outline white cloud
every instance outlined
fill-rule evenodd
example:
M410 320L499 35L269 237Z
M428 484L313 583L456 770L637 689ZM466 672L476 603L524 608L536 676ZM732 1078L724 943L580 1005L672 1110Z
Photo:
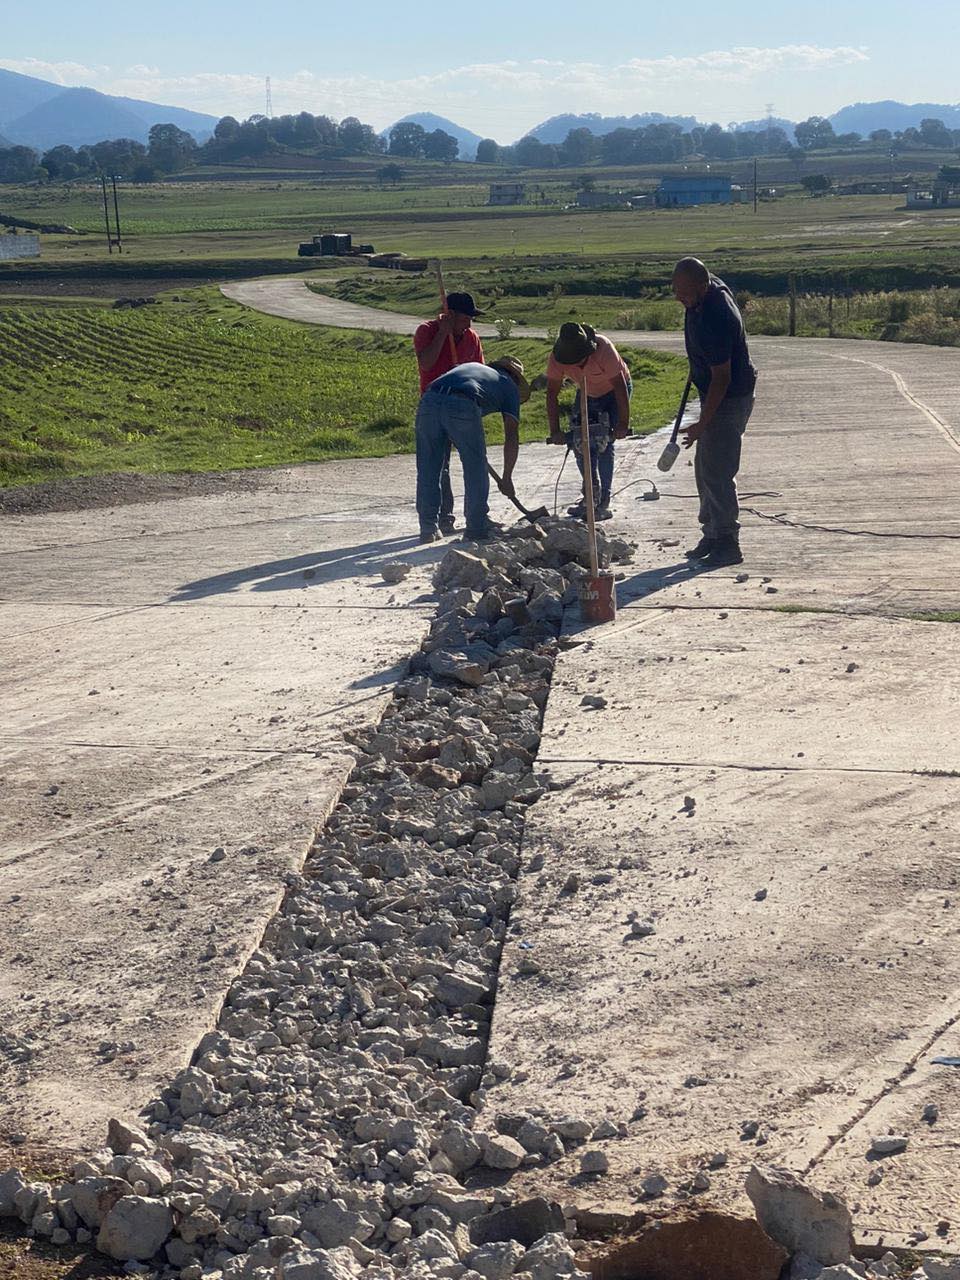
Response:
M53 62L31 58L15 60L0 59L0 67L17 73L69 87L78 86L100 88L97 82L110 72L109 66L89 67L77 62Z
M278 113L304 110L336 116L357 115L380 128L410 111L433 110L486 134L510 141L546 115L567 111L625 114L654 110L713 119L758 113L756 99L795 97L795 76L855 67L870 60L864 48L791 45L772 48L739 47L683 56L632 58L616 65L541 59L471 64L434 73L389 80L355 75L325 76L305 69L272 80L273 103ZM265 87L262 75L216 72L177 76L141 64L122 71L29 59L14 62L0 60L0 66L64 84L85 84L116 95L143 98L221 115L229 113L241 117L263 110Z

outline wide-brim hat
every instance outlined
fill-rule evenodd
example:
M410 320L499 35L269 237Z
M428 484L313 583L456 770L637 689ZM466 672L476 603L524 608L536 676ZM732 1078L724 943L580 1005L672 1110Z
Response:
M482 310L477 308L473 297L469 292L450 292L446 298L447 310L471 317L484 314Z
M558 363L565 365L579 364L595 351L598 346L595 329L588 325L584 325L574 322L567 322L562 324L553 348L553 354Z
M524 375L524 367L521 361L514 357L506 356L490 362L490 366L510 376L518 386L520 402L524 403L530 398L531 390L530 386Z

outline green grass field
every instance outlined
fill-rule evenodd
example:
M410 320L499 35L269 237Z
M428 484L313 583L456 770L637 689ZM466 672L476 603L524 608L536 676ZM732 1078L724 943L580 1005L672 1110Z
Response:
M119 470L150 472L240 468L409 451L418 390L410 341L391 335L320 329L271 320L227 302L211 291L201 291L190 302L129 311L67 306L0 309L0 485ZM684 363L671 355L631 352L635 385L635 428L650 431L669 419L684 380ZM518 355L534 374L546 365L547 343L512 341L488 343L488 359L508 352ZM542 392L524 410L522 438L537 441L547 434ZM498 420L490 420L489 439L503 439Z
M507 319L553 331L566 320L579 320L603 329L674 330L682 328L683 314L665 279L657 287L640 280L627 269L535 270L490 268L454 268L447 273L447 287L471 291L485 311L484 320ZM832 298L824 293L799 294L797 305L797 336L870 338L949 345L960 345L960 289L941 287L922 290L843 292ZM352 302L404 313L428 315L438 308L434 275L373 271L356 271L306 281L310 289ZM782 336L789 332L789 304L786 296L755 296L742 291L740 301L749 332ZM606 292L590 292L592 283Z
M349 263L297 258L297 243L325 227L351 231L356 241L445 262L447 287L470 288L493 315L551 329L574 317L604 328L674 328L681 315L667 288L675 258L693 251L743 293L751 331L777 333L786 329L785 281L794 275L801 296L799 332L942 342L960 341L960 210L905 211L902 196L809 198L791 190L774 202L687 210L587 211L572 207L578 172L523 173L540 202L505 210L487 207L487 181L515 175L471 166L412 166L400 188L379 188L368 165L273 180L255 172L238 181L200 180L121 188L124 254L107 254L99 192L94 186L0 187L0 213L73 226L78 234L43 236L41 260L0 264L0 485L92 472L227 469L410 450L417 392L415 366L408 341L391 336L319 329L273 320L226 302L209 282L283 272L311 272L311 282L344 298L427 316L436 310L435 277L371 271ZM635 428L649 431L670 420L684 379L685 364L674 356L631 351ZM544 369L547 343L514 340L487 342L488 355L518 353L533 374ZM660 169L589 171L601 183L650 188ZM879 162L863 155L815 157L816 165L842 179ZM157 295L162 304L137 311L113 311L102 303L121 293ZM545 436L542 394L524 411L524 439ZM772 160L763 164L762 182L786 171Z
M376 248L476 264L565 257L572 263L597 256L663 268L682 253L693 251L726 269L843 270L865 264L888 268L931 265L957 268L960 258L960 210L905 211L902 197L877 196L812 198L793 193L753 211L752 204L684 210L586 211L554 204L501 209L486 207L484 187L462 183L393 189L364 185L293 181L276 183L174 183L122 188L121 209L125 233L125 257L107 258L98 192L92 187L1 187L0 210L32 220L71 225L85 235L45 237L43 263L0 268L0 289L20 271L26 276L47 266L101 263L118 273L143 264L244 260L303 265L296 257L297 243L324 227L351 231L358 242L373 243ZM572 200L573 190L555 182L544 189L551 200Z

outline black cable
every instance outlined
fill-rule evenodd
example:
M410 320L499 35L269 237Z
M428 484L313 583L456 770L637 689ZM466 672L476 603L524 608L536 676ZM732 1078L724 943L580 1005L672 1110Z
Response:
M557 478L555 486L554 506L553 513L555 518L557 517L558 497L559 486L565 466L571 450L570 446L568 445L565 452Z
M871 530L822 525L789 519L784 513L768 513L749 506L742 506L741 510L749 513L760 519L780 524L788 527L848 536L916 540L960 540L960 534L940 533L915 533ZM699 500L699 494L667 494L661 493L660 498L668 499ZM772 492L745 493L743 497L783 496L780 492Z
M766 513L750 507L741 508L761 519L780 524L785 526L848 536L917 540L960 540L960 534L938 533L914 533L850 529L843 527L834 527L792 520L782 514Z

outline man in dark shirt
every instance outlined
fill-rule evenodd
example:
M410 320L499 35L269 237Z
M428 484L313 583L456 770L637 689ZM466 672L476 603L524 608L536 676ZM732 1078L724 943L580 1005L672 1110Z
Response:
M739 512L736 479L740 464L742 438L752 411L757 373L749 356L743 320L730 289L699 260L688 256L677 263L672 278L673 293L685 308L684 334L691 378L700 395L700 417L683 432L686 448L696 445L694 469L700 504L701 541L685 554L714 568L743 562L739 540Z

